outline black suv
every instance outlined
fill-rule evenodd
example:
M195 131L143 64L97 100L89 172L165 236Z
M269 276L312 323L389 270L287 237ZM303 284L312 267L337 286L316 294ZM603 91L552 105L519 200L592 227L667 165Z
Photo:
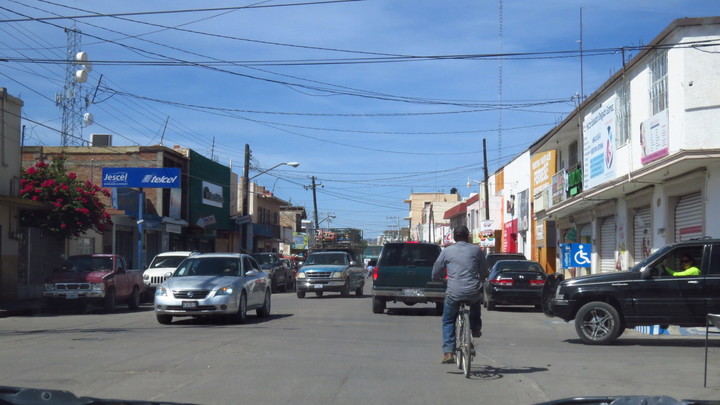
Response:
M584 343L597 345L610 344L621 335L625 328L646 325L675 325L687 327L705 327L707 313L720 313L720 239L702 239L672 244L659 249L629 271L602 273L565 280L557 273L550 276L545 284L543 292L543 310L547 316L560 318L567 322L574 319L576 331ZM682 257L691 257L700 271L700 275L673 276L665 269L682 270Z
M264 272L268 273L270 276L272 292L294 290L294 280L292 276L292 270L286 266L277 253L267 252L261 252L259 253L252 253L251 255L260 265Z

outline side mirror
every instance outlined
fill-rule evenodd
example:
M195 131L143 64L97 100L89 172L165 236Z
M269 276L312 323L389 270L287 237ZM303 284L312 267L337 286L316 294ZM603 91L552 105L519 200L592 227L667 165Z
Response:
M349 266L356 266L357 264L357 262L353 260L351 260L349 264L351 265Z
M257 270L253 269L248 271L245 274L245 276L255 276L259 274L259 272Z
M640 270L641 278L644 279L648 279L652 278L652 272L653 274L651 267L647 266L645 266Z

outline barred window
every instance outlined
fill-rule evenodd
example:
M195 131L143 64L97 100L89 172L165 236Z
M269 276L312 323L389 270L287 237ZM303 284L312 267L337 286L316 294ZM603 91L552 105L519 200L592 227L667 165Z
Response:
M658 52L654 59L650 61L649 67L650 69L650 97L652 116L666 109L668 104L667 85L667 50L663 50Z
M628 82L624 80L620 88L617 92L617 99L616 104L617 118L616 129L617 133L616 138L616 147L624 145L627 141L629 139L631 127L631 106L630 87Z

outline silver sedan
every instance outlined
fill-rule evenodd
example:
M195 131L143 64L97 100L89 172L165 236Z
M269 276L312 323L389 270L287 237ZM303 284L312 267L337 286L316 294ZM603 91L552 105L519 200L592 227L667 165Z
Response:
M271 293L268 273L263 272L255 260L250 255L231 253L211 253L189 257L181 263L170 278L164 282L156 289L154 307L158 322L162 324L170 324L174 316L203 316L226 315L234 317L236 321L241 323L246 320L248 310L255 309L259 317L270 317Z

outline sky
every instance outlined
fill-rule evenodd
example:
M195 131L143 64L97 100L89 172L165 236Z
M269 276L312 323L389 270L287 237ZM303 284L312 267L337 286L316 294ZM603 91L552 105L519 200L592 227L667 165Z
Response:
M283 162L300 162L298 168L282 165L253 179L287 202L307 208L309 219L313 216L312 176L316 182L318 215L322 227L350 227L362 229L367 239L407 224L409 205L402 202L413 192L450 192L454 187L464 198L477 191L477 181L483 178L483 139L487 145L488 168L491 174L527 149L575 109L579 94L590 95L633 55L633 48L648 43L676 18L720 15L720 2L715 0L535 1L422 0L236 1L146 1L140 2L36 0L5 0L0 6L0 86L23 101L24 145L60 146L63 114L56 104L56 94L64 93L68 36L64 30L74 27L81 32L79 50L86 52L93 67L80 91L91 102L83 111L93 114L94 124L77 128L75 145L95 134L113 134L113 145L157 145L189 147L242 175L245 143L252 149L250 177Z

